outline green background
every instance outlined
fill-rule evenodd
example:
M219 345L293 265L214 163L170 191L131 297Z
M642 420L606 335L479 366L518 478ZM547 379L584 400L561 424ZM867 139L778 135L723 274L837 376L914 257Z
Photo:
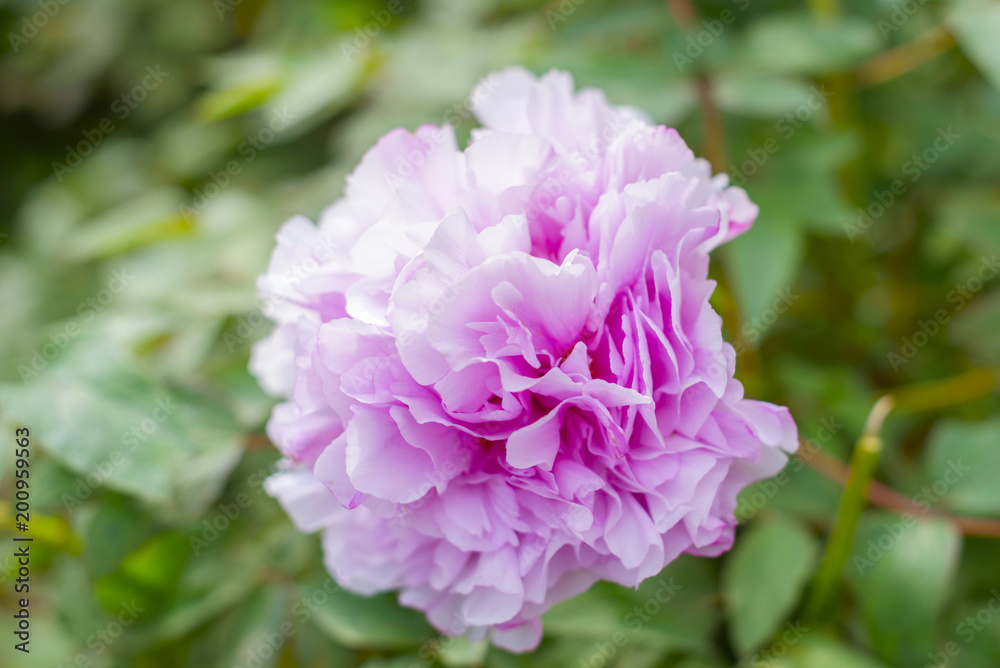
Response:
M14 668L72 666L362 666L376 668L423 666L601 666L709 668L734 665L822 667L1000 666L1000 546L995 523L956 522L953 517L1000 518L1000 433L996 365L1000 364L1000 285L988 268L1000 246L1000 4L989 2L715 0L695 3L697 18L681 28L685 3L644 0L406 0L386 23L384 1L136 0L25 0L0 3L0 305L0 598L0 665ZM713 257L714 303L740 353L737 372L751 396L790 405L800 432L824 452L745 492L736 549L719 560L680 559L636 591L604 583L548 613L542 647L525 657L436 636L418 612L398 607L392 594L364 600L339 590L324 576L317 537L300 535L258 484L278 459L262 428L272 404L246 372L250 345L268 331L255 302L254 279L265 268L278 224L293 214L315 215L342 192L344 177L375 139L392 128L457 119L461 138L474 126L461 104L480 76L509 64L569 70L581 86L598 86L615 102L638 105L730 171L762 209L754 229ZM836 512L841 487L815 469L847 460L870 407L887 390L948 379L887 420L877 479L916 509L910 518L872 507L864 512L833 605L822 622L804 619L801 610ZM31 428L31 655L12 651L14 430ZM278 132L259 134L281 113Z

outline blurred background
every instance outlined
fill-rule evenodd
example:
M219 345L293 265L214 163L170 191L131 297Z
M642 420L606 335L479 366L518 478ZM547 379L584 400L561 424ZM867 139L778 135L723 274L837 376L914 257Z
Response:
M0 328L0 569L3 627L0 664L14 668L203 666L412 668L416 666L710 668L733 665L826 668L1000 666L1000 374L1000 3L921 0L676 0L299 0L11 0L0 3ZM746 188L762 212L752 231L714 256L715 304L739 353L737 374L753 396L790 405L808 445L781 476L744 492L737 548L717 561L682 558L636 591L603 584L549 612L540 650L518 657L471 642L438 637L417 612L399 607L392 595L361 599L341 590L324 574L317 537L300 535L260 486L278 458L262 429L272 404L247 373L249 348L268 331L253 284L266 265L278 224L293 214L315 215L342 192L344 177L378 136L397 126L453 122L464 139L475 123L463 101L480 76L509 64L569 70L581 86L600 86L613 102L640 106ZM835 514L850 451L876 398L899 387L905 400L886 422L874 504L864 513L827 623L804 622L799 612ZM14 438L17 427L31 429L31 654L13 649L14 578Z

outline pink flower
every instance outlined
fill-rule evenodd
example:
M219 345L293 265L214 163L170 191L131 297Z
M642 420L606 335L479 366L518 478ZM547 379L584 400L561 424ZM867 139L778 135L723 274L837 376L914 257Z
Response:
M735 349L722 339L720 317L710 308L709 251L750 227L758 212L745 194L696 158L673 129L651 125L638 111L610 106L598 90L574 91L570 75L552 71L539 80L520 68L487 77L472 100L482 126L464 152L458 149L450 126L391 131L370 150L347 182L346 195L322 213L318 226L296 217L282 227L269 269L258 286L278 327L255 347L251 366L266 389L285 398L268 422L269 435L294 465L267 484L302 531L322 531L327 567L345 587L364 594L399 589L401 603L424 610L432 624L446 633L483 637L517 652L535 647L541 636L540 618L548 608L604 579L634 587L683 553L714 557L732 545L736 494L748 483L779 472L798 439L787 409L746 399L734 375Z

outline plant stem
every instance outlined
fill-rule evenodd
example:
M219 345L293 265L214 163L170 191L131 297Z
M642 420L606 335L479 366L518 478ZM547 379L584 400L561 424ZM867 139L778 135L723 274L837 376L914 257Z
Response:
M871 410L863 434L856 444L852 457L850 471L840 503L836 520L825 548L824 554L810 593L805 612L806 618L815 619L825 617L853 545L854 534L861 514L867 503L868 489L873 479L882 450L882 441L878 435L882 424L892 407L892 399L887 396L881 398Z
M927 31L912 41L895 47L879 54L861 65L858 70L859 84L864 87L878 85L903 75L943 53L955 45L955 39L945 26L938 26Z
M870 484L868 492L868 500L872 505L901 514L909 513L914 516L930 513L947 519L955 524L964 535L988 538L1000 538L1000 520L955 515L942 512L917 503L912 499L874 479ZM810 468L839 485L845 485L850 475L850 467L836 458L817 448L806 455L798 455Z
M695 91L698 103L703 135L702 153L712 166L714 172L723 172L727 170L728 164L722 119L718 106L715 101L711 79L705 73L694 76ZM666 0L667 9L676 24L687 33L693 33L698 16L691 0Z

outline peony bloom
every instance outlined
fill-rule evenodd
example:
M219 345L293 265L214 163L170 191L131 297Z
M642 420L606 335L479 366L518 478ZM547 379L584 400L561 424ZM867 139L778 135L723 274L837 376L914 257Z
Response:
M653 125L637 110L609 105L598 90L575 91L569 74L554 71L538 79L522 69L508 69L484 80L470 103L483 126L461 152L450 125L394 130L379 140L348 179L345 196L323 212L318 225L296 217L281 227L269 269L258 285L277 328L254 348L251 367L265 389L283 398L268 423L268 433L290 462L267 486L302 531L322 531L326 566L345 587L363 594L400 589L400 603L420 609L441 632L483 638L516 652L534 648L541 638L540 618L548 608L604 579L634 587L683 553L714 557L732 546L736 495L747 484L780 471L798 439L787 409L746 399L734 374L735 350L722 339L720 318L710 306L709 251L749 228L758 212L745 194L695 156L673 129Z

